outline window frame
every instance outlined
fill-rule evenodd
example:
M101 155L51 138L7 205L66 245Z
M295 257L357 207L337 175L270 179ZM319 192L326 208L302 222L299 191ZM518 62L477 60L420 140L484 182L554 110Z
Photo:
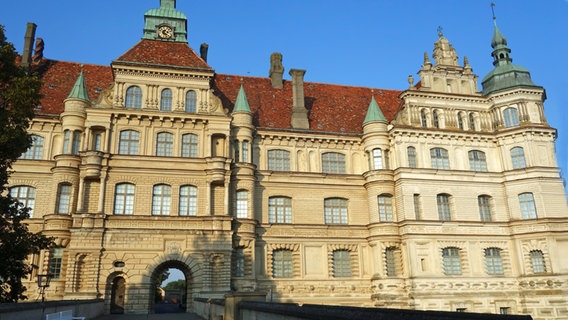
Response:
M196 186L190 185L181 185L179 192L179 197L178 216L197 216L197 193L198 191Z
M119 183L115 185L113 215L134 215L135 194L136 186L131 183Z
M407 154L408 166L411 168L417 168L417 157L416 148L413 146L408 146L407 149Z
M267 151L268 165L268 170L275 171L290 171L290 151L281 149L272 149Z
M32 134L31 137L31 143L27 150L20 156L20 159L31 160L41 160L43 156L44 139L41 135Z
M372 166L373 170L380 170L384 169L383 158L383 152L380 148L376 148L371 151L372 161Z
M125 108L134 109L141 109L142 105L142 98L143 94L141 89L139 86L133 85L134 86L129 86L126 91L125 104Z
M161 157L171 157L173 156L174 148L174 134L167 132L163 131L165 132L161 132L157 133L156 138L156 156Z
M160 97L160 111L172 111L173 103L173 95L172 90L168 88L164 88L161 92Z
M388 194L382 194L377 196L379 219L380 222L392 222L394 218L392 195Z
M546 273L546 265L544 257L544 253L540 250L531 250L529 253L530 262L531 262L532 273L535 274L539 274Z
M71 214L72 197L73 189L72 184L68 183L59 183L57 191L57 195L56 214Z
M447 247L442 249L442 264L444 272L444 275L461 275L462 271L460 249L456 247Z
M396 248L394 247L389 247L385 249L385 268L386 276L389 277L395 277L398 275L397 272L397 259Z
M449 158L449 153L446 149L437 147L435 148L431 148L430 151L431 161L431 165L433 169L444 170L448 170L450 169Z
M503 110L503 118L505 127L508 128L519 126L520 123L519 118L519 112L517 108L513 107L508 107Z
M535 200L534 198L534 194L530 192L524 192L526 193L520 193L518 196L520 208L521 216L522 220L536 219L538 218Z
M19 205L23 207L28 209L29 218L32 218L34 212L36 193L36 188L32 186L24 185L18 185L9 188L9 195L13 198L18 201Z
M523 169L527 167L526 162L525 154L524 152L524 148L519 146L517 146L510 149L510 152L512 164L512 168L515 169Z
M151 208L152 212L152 216L169 216L171 211L171 203L172 197L171 186L166 184L157 184L153 186L152 199L152 206Z
M486 271L488 275L504 275L503 260L501 254L502 249L496 248L487 248L484 250L484 254L486 265Z
M248 213L249 202L248 199L249 194L248 190L239 190L236 192L235 199L235 217L239 219L245 219L249 218Z
M234 273L235 278L236 277L244 277L245 275L245 270L246 260L245 256L244 249L243 247L238 247L234 249L235 266Z
M340 153L336 152L326 152L321 154L322 171L323 173L332 174L346 174L346 159L345 154Z
M492 197L488 195L479 195L478 198L478 205L480 217L480 221L485 222L491 222L493 219L492 207L491 200L492 202Z
M332 264L333 278L347 278L353 276L352 272L352 268L351 253L349 250L340 249L338 250L334 250L332 254Z
M118 154L121 155L139 155L140 134L137 130L126 129L120 131L119 135Z
M348 203L347 199L343 198L325 198L324 201L324 220L325 224L332 225L348 225Z
M469 151L468 152L468 156L470 168L470 171L481 172L486 172L488 171L487 167L487 163L486 156L485 152L478 150L471 150Z
M291 250L283 249L279 249L272 252L272 278L293 278L293 253Z
M441 193L436 195L438 212L438 217L440 221L452 221L451 194Z
M52 248L49 252L48 273L51 275L52 279L61 279L63 267L62 269L63 264L64 250L64 249L60 247L55 247L57 248Z
M271 196L268 200L268 222L272 224L288 224L292 223L292 200L290 197L280 196Z
M185 95L185 112L194 113L198 112L197 111L197 93L193 90L188 90Z

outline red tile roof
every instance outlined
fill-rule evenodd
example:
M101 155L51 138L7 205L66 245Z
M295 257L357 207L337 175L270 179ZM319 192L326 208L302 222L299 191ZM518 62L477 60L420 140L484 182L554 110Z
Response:
M399 95L401 91L362 87L305 82L305 104L309 112L310 130L322 132L352 133L357 134L362 132L362 124L368 108L373 90L375 98L387 120L392 120L400 104ZM225 108L232 110L239 90L242 78L245 91L252 111L254 115L254 125L261 127L279 129L292 129L290 123L293 104L292 93L292 84L291 80L285 80L283 89L273 89L269 78L253 77L244 77L232 75L216 74L212 85L215 89L215 94L220 97ZM64 108L63 102L67 97L81 70L80 63L65 62L50 60L45 60L39 69L44 82L40 92L43 96L41 103L42 108L37 111L38 115L57 115L63 112ZM110 67L86 64L83 69L90 100L97 100L102 89L108 88L113 82L112 72Z
M166 41L143 39L114 62L123 62L130 63L153 66L170 66L193 69L200 69L213 70L199 55L198 56L187 43Z

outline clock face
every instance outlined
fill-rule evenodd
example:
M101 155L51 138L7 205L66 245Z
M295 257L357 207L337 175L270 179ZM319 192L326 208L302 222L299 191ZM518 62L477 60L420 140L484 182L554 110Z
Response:
M160 26L157 31L157 34L159 38L164 39L169 39L173 37L173 29L169 26Z

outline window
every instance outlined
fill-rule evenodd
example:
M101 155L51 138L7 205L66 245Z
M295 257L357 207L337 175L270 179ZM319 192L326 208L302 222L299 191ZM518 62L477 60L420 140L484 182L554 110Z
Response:
M430 150L431 160L431 164L433 169L449 169L449 159L448 152L446 149L440 148L433 148Z
M465 117L463 112L459 112L461 113L458 113L458 118L457 116L458 122L458 129L463 130L465 129L464 123L464 119Z
M397 276L396 259L396 248L390 247L391 248L386 248L385 253L386 274L389 277L393 277Z
M49 259L49 273L52 277L54 279L59 279L61 278L61 274L63 257L63 248L54 248L50 250Z
M162 132L157 134L156 149L156 156L168 156L168 157L173 155L173 134L166 132Z
M234 161L236 162L240 162L240 144L238 140L235 140L233 143L234 157Z
M285 150L268 150L268 170L277 171L290 171L290 152Z
M511 314L510 309L510 307L500 307L499 309L499 313L502 314Z
M532 250L534 251L530 251L530 255L532 270L533 268L533 273L537 274L541 273L545 273L546 271L543 254L542 251L538 250Z
M197 216L197 188L193 186L180 186L179 213L180 216Z
M72 188L70 184L61 184L58 186L57 203L57 212L55 213L62 214L69 214L70 212L70 206L71 194Z
M439 218L439 220L444 221L450 221L451 219L450 199L450 195L446 194L438 194L437 197L437 203Z
M420 194L415 194L413 195L413 199L414 211L416 220L418 220L422 219L421 209L421 205Z
M290 278L293 276L292 261L292 251L288 250L277 250L273 252L273 278Z
M249 162L249 143L247 140L243 140L245 141L242 141L242 162Z
M245 261L244 248L240 247L236 248L234 253L235 259L235 266L234 275L237 277L243 277L245 274Z
M166 88L167 89L163 89L161 93L160 108L161 111L171 111L172 109L172 92L171 90Z
M393 196L387 195L379 195L377 199L378 199L378 201L379 221L393 221L392 197Z
M124 130L120 132L119 148L118 153L124 155L138 155L139 136L139 132L132 130Z
M426 112L423 108L420 112L420 116L421 124L422 127L427 127L427 121Z
M333 277L337 278L340 277L352 277L351 265L351 261L350 252L347 250L334 250L333 253Z
M322 154L322 170L324 173L341 174L346 172L345 167L345 155L338 153L333 152L330 152Z
M248 218L248 191L244 190L240 190L242 191L237 191L236 196L236 217L239 218Z
M64 154L68 154L69 152L70 143L71 139L71 131L67 130L65 130L64 133L63 151Z
M476 150L473 150L468 152L470 168L471 171L483 172L487 172L487 169L486 156L484 152Z
M492 221L491 204L490 205L491 197L487 195L480 195L482 196L478 196L478 204L480 216L480 221L487 222L488 222Z
M485 257L487 274L490 275L503 275L503 265L502 261L501 254L500 255L501 250L497 248L489 248L485 249Z
M196 112L196 108L197 102L196 92L192 90L191 90L186 93L185 110L186 112L190 112L194 113Z
M30 147L26 150L26 152L22 154L20 158L22 159L37 160L41 160L42 158L43 150L44 138L40 136L36 135L32 135L31 138L31 143Z
M82 133L79 131L74 131L73 133L72 148L71 153L74 155L78 155L80 150L81 143L81 139Z
M125 104L126 108L137 108L137 109L141 108L142 102L142 93L141 89L137 86L132 86L127 89L126 94L126 100Z
M98 151L102 151L102 132L94 132L93 135L93 150Z
M152 209L152 215L170 215L171 197L171 186L163 184L153 186Z
M347 200L339 198L330 198L324 200L324 215L326 224L348 224L347 209Z
M182 139L181 156L184 157L190 157L194 158L198 156L198 136L194 134L184 134L183 136L182 134Z
M375 170L383 169L383 163L382 154L382 150L380 149L373 149L372 152L372 168Z
M269 208L268 209L268 217L269 223L292 223L291 214L291 198L285 197L270 197L268 204Z
M432 114L433 118L433 126L436 128L440 128L439 117L438 111L436 110L434 110Z
M467 310L467 308L456 308L456 312L466 312Z
M470 130L474 131L476 130L475 127L475 122L474 113L469 113L469 122Z
M30 209L28 212L31 218L32 217L35 204L35 188L30 186L16 186L9 189L10 196L16 199L22 207Z
M407 147L408 166L411 168L415 168L417 167L416 152L416 148L412 146Z
M120 183L122 184L117 184L115 190L114 209L113 213L119 215L132 215L134 208L135 185L128 183Z
M507 108L503 111L503 115L505 124L505 127L509 127L518 126L519 124L519 120L518 111L516 108L510 107L508 108Z
M534 199L534 197L532 193L523 193L518 195L520 206L522 219L535 219L537 218L537 214Z
M511 156L513 168L514 169L526 168L526 163L525 159L524 150L522 147L515 147L511 149Z
M443 266L445 275L461 275L461 264L459 252L459 248L450 247L442 249Z

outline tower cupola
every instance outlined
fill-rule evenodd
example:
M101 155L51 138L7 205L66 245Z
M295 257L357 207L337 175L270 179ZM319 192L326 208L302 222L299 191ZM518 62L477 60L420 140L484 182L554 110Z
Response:
M148 10L144 16L145 21L143 39L153 39L166 41L183 42L187 42L187 18L185 14L180 11L176 10L176 0L160 0L160 7L158 8Z

